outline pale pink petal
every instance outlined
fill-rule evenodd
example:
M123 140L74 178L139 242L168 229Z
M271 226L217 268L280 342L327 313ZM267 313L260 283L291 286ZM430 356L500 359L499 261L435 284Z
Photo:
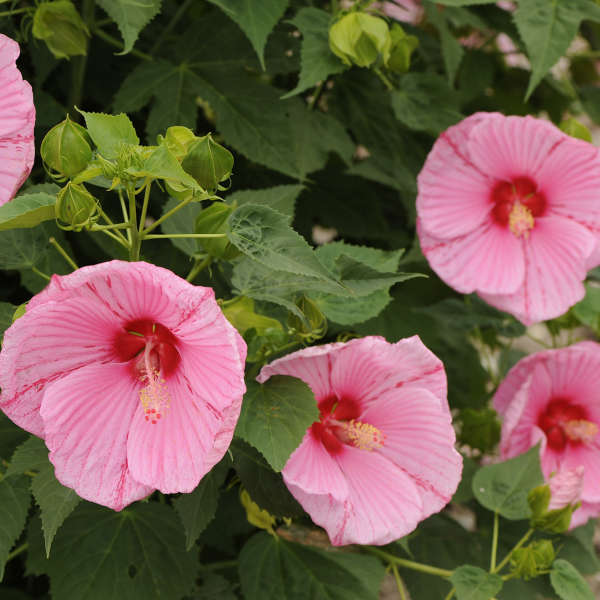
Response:
M586 276L585 265L586 258L594 251L596 241L594 235L586 228L566 218L554 216L538 218L529 238L524 244L525 254L525 275L522 288L512 294L505 294L478 292L485 301L498 308L512 314L526 325L557 317L564 313L573 305L584 297L585 291L582 282Z
M536 363L542 359L545 354L553 351L544 351L525 357L517 362L509 371L500 384L493 398L493 404L494 408L500 415L504 415L510 404L515 398L517 394L529 378Z
M439 399L425 389L413 388L401 388L389 392L377 402L371 404L359 418L359 420L373 425L386 435L384 443L377 451L409 474L418 487L423 503L423 518L440 510L449 502L457 487L461 477L462 465L462 457L454 448L455 434L449 413L440 407Z
M447 284L461 293L484 292L503 294L516 292L523 283L525 272L523 241L512 234L510 230L497 225L490 217L480 227L468 234L450 239L441 239L428 235L424 229L422 220L418 220L417 227L422 251L432 268Z
M490 197L495 182L487 172L476 167L472 161L466 144L472 131L490 116L483 113L477 113L442 133L434 145L418 177L418 195L416 203L418 217L425 232L432 236L442 238L451 238L472 232L486 220L493 206Z
M589 444L577 444L579 445L568 444L563 453L560 462L560 468L570 470L583 466L584 470L584 477L583 488L581 494L581 500L587 502L596 503L600 503L600 446L597 438L596 441Z
M588 271L600 265L600 239L596 244L596 245L593 251L587 259L586 258L585 270ZM598 232L594 230L591 231L598 236Z
M388 16L399 21L410 23L414 25L418 24L422 18L424 13L424 9L419 0L393 0L395 1L382 2L383 6L381 8L382 12Z
M274 375L287 375L299 378L311 387L317 402L331 395L333 391L331 385L330 377L335 357L344 346L341 342L311 347L293 353L276 360L262 368L260 373L256 379L259 383L263 383Z
M119 510L128 504L149 494L153 488L140 484L132 477L127 460L127 440L133 416L139 404L139 384L131 375L127 365L117 364L85 366L53 383L45 391L40 413L44 421L45 440L50 452L49 458L54 465L57 479L64 485L72 488L83 498Z
M579 502L583 490L584 472L584 467L580 465L573 469L562 469L553 476L550 477L549 484L551 495L551 499L547 510L553 510L560 509L572 504Z
M364 338L351 340L336 354L331 377L332 387L338 398L348 398L365 407L378 400L388 390L424 388L431 392L437 400L441 409L449 413L446 397L446 379L443 363L415 336L401 340L395 344L390 344L383 337L369 336Z
M584 524L591 518L596 518L600 516L600 503L594 503L582 502L581 506L573 514L569 529L571 530Z
M498 113L491 113L471 131L467 144L468 153L477 169L498 180L509 181L522 176L529 176L535 179L549 156L554 150L556 145L563 143L568 137L549 122L529 116L523 117L511 116L507 117Z
M414 530L418 523L423 517L423 503L418 489L413 479L399 467L380 454L345 445L340 453L334 456L340 467L348 483L349 493L345 508L344 521L322 525L327 531L333 545L355 544L366 544L383 545L404 536Z
M104 305L98 302L83 303L77 298L55 302L49 302L40 307L29 310L5 332L0 360L0 385L2 392L0 399L0 408L18 425L40 437L44 437L44 427L38 411L46 386L85 365L116 360L112 342L119 325Z

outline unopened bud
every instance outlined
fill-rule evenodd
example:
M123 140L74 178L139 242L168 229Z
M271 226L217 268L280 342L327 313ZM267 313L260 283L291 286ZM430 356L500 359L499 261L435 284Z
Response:
M232 207L222 202L214 202L212 205L202 210L196 220L196 233L203 234L225 234L227 231L227 221L230 215L234 211ZM219 238L204 238L199 239L199 243L210 256L221 259L229 260L239 255L239 250L231 244L227 237Z
M42 2L38 4L33 20L33 36L45 41L49 49L56 58L68 58L75 55L85 55L87 51L87 39L89 35L89 31L78 12L74 4L68 0L57 0L49 2Z
M513 551L510 558L511 570L512 574L520 578L527 580L537 576L549 569L553 562L556 554L551 541L545 539L533 542L527 546Z
M324 336L327 330L327 320L315 302L306 296L302 296L296 303L296 305L304 317L300 318L298 315L291 313L288 319L288 325L296 331L299 336L309 341L313 341Z
M96 220L99 207L98 202L86 189L83 184L75 184L70 182L60 190L57 196L56 209L56 217L62 228L78 231L90 226Z
M385 65L389 60L389 54L392 41L387 23L381 18L361 12L354 12L344 16L331 27L329 33L329 43L331 51L347 65L356 65L362 67L368 67L372 65L381 57Z
M64 121L54 126L46 135L42 141L40 150L43 162L51 176L56 180L63 181L76 175L85 169L92 157L91 141L85 128L70 120L68 116Z
M391 41L391 46L389 58L384 64L389 70L400 73L403 73L409 70L411 54L419 44L418 40L415 36L406 34L401 26L394 22L390 31Z
M199 138L189 146L188 152L182 162L183 169L192 176L204 190L214 191L220 188L219 184L229 178L233 169L234 159L232 154L225 148L213 140L210 134Z
M182 126L171 126L166 131L164 136L158 134L157 141L159 145L166 145L180 163L186 155L190 146L195 140L199 139L190 129Z

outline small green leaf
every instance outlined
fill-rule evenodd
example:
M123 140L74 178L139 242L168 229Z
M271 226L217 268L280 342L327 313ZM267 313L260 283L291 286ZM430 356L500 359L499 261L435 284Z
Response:
M229 230L227 234L230 242L246 255L272 269L318 278L334 282L333 276L320 262L306 241L288 225L287 217L268 207L248 203L236 208L229 218Z
M261 532L252 537L244 546L239 557L239 569L242 591L246 600L280 600L284 598L292 598L318 600L378 600L379 590L385 571L382 563L373 557L350 552L326 551L314 547L287 542L280 537L275 537L265 532Z
M570 563L563 559L557 559L553 564L550 574L550 579L553 589L562 600L594 600L595 596L587 583L576 568Z
M251 0L208 0L223 10L244 32L250 41L260 61L263 70L265 69L264 58L264 49L269 35L286 10L289 0L262 0L258 3Z
M301 69L297 86L282 97L286 98L301 93L306 90L325 80L331 75L340 73L347 68L329 49L329 29L331 21L331 15L327 12L314 7L306 7L299 10L290 22L298 28L302 34L301 59Z
M600 571L600 561L594 546L594 537L596 521L592 519L588 521L585 525L578 527L569 532L561 538L560 545L560 553L561 557L569 561L581 572L585 574L592 574Z
M11 421L4 413L0 412L0 458L9 461L17 447L29 437L27 432L26 432Z
M186 549L190 550L202 532L214 517L216 511L220 493L219 489L226 477L231 461L227 454L208 474L204 476L197 487L190 494L183 494L174 500L174 505L183 523L186 535Z
M161 0L97 0L97 2L113 20L117 25L122 35L124 42L124 47L123 54L130 52L142 29L160 12L161 4Z
M436 27L439 32L443 59L449 84L452 86L456 78L456 74L465 53L464 48L449 27L447 11L441 10L435 3L426 1L424 5L426 9L427 19Z
M84 117L88 132L91 138L96 145L100 154L107 159L115 159L119 154L120 149L125 145L139 145L139 139L131 122L126 114L112 115L101 113L94 113L79 110Z
M0 341L5 330L9 328L13 321L13 316L17 307L7 302L0 302Z
M0 582L3 578L4 569L10 550L24 528L30 503L30 497L28 477L19 476L17 477L4 477L0 482Z
M539 444L525 453L504 462L483 467L475 474L472 485L474 494L479 503L491 511L496 511L505 518L513 520L530 518L531 512L527 499L528 492L533 488L543 483L544 479L540 468L539 451Z
M478 567L469 565L464 565L454 570L450 578L451 582L455 586L457 600L490 600L502 589L503 583L502 577L496 574L489 573Z
M184 171L180 163L166 145L158 145L145 160L143 164L139 169L131 167L127 170L133 175L139 177L148 177L165 180L170 183L175 183L182 184L192 189L200 189L194 178Z
M586 296L571 309L576 318L584 324L589 326L595 331L600 331L600 288L593 286L588 283L586 286Z
M56 196L45 193L34 193L21 195L16 197L10 202L0 206L0 231L9 229L34 227L40 223L47 220L51 220L55 218L55 210Z
M16 449L11 458L10 463L6 472L7 476L22 474L28 471L38 471L44 468L48 462L48 449L42 439L32 435Z
M258 449L276 471L281 471L291 454L300 444L308 427L318 419L318 411L313 392L303 381L290 376L274 376L263 384L248 381L248 390L245 395L241 413L235 433Z
M295 185L280 185L269 188L256 190L240 190L228 195L225 199L227 203L233 206L239 206L250 203L257 205L265 205L289 217L290 224L294 216L295 206L296 199L305 187L296 183Z

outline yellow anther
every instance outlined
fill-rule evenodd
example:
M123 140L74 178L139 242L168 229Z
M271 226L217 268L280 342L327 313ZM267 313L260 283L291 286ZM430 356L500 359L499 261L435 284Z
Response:
M597 424L586 420L570 420L563 424L563 428L565 433L570 440L584 443L588 443L592 442L598 433L599 429Z
M517 237L524 236L526 240L529 235L529 231L533 228L535 223L534 218L529 208L518 202L515 202L509 215L509 227L512 233Z
M362 450L371 451L384 446L385 436L379 429L372 425L367 423L352 420L343 423L341 430L338 434L339 439L356 447Z

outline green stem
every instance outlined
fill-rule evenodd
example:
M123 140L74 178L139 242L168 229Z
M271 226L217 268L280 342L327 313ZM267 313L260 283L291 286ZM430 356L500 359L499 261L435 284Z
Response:
M75 270L79 268L75 261L71 258L54 237L49 237L49 241L56 249L70 266Z
M321 94L325 84L326 83L326 79L324 79L318 84L308 105L309 110L313 110L315 107Z
M138 230L137 219L136 197L132 189L127 189L127 193L129 201L129 222L130 226L129 231L131 236L130 259L131 261L135 261L139 260L141 242L141 238Z
M83 95L83 87L87 64L87 54L89 47L89 43L86 38L86 46L84 54L72 58L71 71L71 85L68 103L69 111L74 119L80 120L81 116L73 108L81 104ZM92 30L93 26L95 6L95 0L83 0L82 9L82 19L89 29Z
M34 12L34 8L32 7L26 7L22 8L8 11L0 12L0 17L6 17L25 12Z
M129 223L118 223L120 224L115 224L101 225L93 224L89 231L113 230L120 230L129 229ZM126 241L124 237L123 236L123 240Z
M121 41L113 37L98 27L95 27L93 30L94 35L95 35L107 43L121 50L124 50L124 46ZM153 57L149 55L139 51L134 48L130 51L130 54L137 57L147 61L154 61Z
M211 264L212 261L212 257L208 256L201 260L196 260L194 265L187 276L185 281L192 282L201 271Z
M499 527L499 513L496 511L494 515L493 533L490 563L490 572L494 572L496 566L497 552L498 541Z
M389 91L393 91L395 88L394 86L388 78L379 68L375 68L374 71L375 73L380 79L384 84Z
M123 194L121 189L119 189L118 194L121 206L123 217L124 222L129 223L129 216ZM127 237L127 242L131 245L131 234L129 228L126 233Z
M193 195L191 195L176 206L172 209L166 212L151 225L142 232L143 237L146 238L148 233L152 231L159 225L168 218L185 206L190 203L193 199Z
M24 543L8 554L8 556L6 562L8 562L20 554L24 552L28 549L28 543Z
M402 580L395 564L391 564L392 571L395 579L396 584L401 600L407 600L407 598Z
M167 239L190 238L222 238L226 237L226 234L156 234L152 235L144 235L142 239Z
M405 559L400 558L388 553L373 547L365 546L365 550L382 558L388 562L394 564L410 569L446 578L450 577L452 571L428 565Z
M41 277L48 281L50 281L51 277L39 270L34 266L32 266L31 269L32 271Z
M123 241L124 239L122 236L120 237L114 232L108 229L103 229L99 231L106 235L115 241L122 246L127 250L130 251L131 245L125 241ZM90 230L94 232L94 229Z
M456 591L454 587L453 587L445 598L445 600L451 600L455 594Z
M150 51L150 55L155 55L158 50L162 44L174 28L184 15L188 8L192 4L193 0L185 0L181 5L175 14L165 28L163 29L161 34L158 38L155 43L152 47Z
M104 211L99 207L98 209L100 215L108 225L105 229L112 229L116 230L121 229L127 229L127 231L129 227L128 220L128 216L125 217L125 223L116 225ZM123 235L120 231L116 231L116 236L120 239L121 243L129 247L130 240ZM104 229L104 226L93 225L95 226L91 229L93 230L97 227L100 229ZM129 234L129 231L126 232ZM120 194L120 198L122 197Z
M225 561L220 561L201 565L201 570L218 570L232 568L238 565L238 560L227 560Z
M490 573L498 573L509 561L512 554L526 543L534 532L534 529L529 529L521 539L517 543L507 554L504 558Z
M141 214L139 224L139 235L141 236L143 231L147 213L149 203L150 193L152 183L151 180L147 179L144 196Z

